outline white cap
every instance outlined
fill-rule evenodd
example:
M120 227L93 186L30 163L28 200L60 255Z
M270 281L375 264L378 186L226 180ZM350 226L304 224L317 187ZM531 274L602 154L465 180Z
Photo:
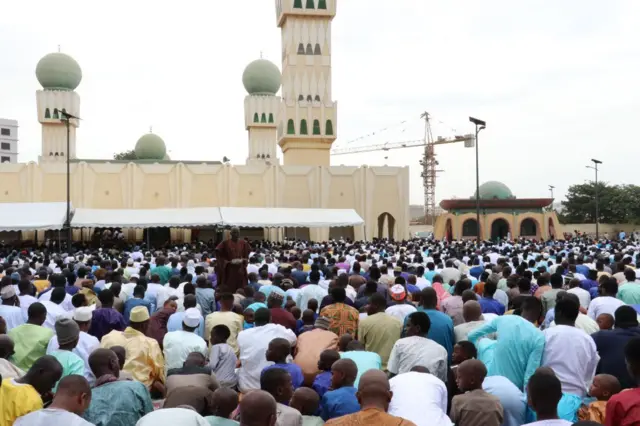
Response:
M139 274L131 274L130 276L130 280L131 279L135 278L138 279L140 278Z
M77 308L76 308L73 314L73 320L80 322L87 322L91 320L92 318L93 309L92 309L88 307L79 307Z
M185 312L183 319L183 323L187 326L193 328L197 328L200 324L201 316L200 311L196 308L188 308Z

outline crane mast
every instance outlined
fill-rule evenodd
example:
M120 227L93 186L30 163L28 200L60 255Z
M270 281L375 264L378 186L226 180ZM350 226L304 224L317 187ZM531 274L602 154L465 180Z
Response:
M435 198L436 180L436 173L442 170L437 170L438 163L436 159L435 146L440 145L464 142L465 147L475 147L475 136L471 134L460 135L450 138L438 137L435 141L432 135L430 120L430 114L427 112L423 112L420 117L425 121L424 135L423 139L387 143L349 148L335 148L331 151L331 155L344 155L358 153L377 151L385 151L416 147L424 147L423 155L420 161L422 168L421 175L423 183L424 193L424 204L425 224L434 225L436 208Z

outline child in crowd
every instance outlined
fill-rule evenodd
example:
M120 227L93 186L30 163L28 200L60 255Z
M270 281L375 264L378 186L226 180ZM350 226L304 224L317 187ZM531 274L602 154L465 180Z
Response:
M302 312L299 307L295 306L293 307L292 307L290 311L296 322L300 320L302 313ZM296 328L297 330L297 327Z
M244 330L249 329L254 327L254 313L253 309L249 308L246 308L243 313L244 321L243 328Z
M572 422L565 420L559 418L557 406L562 398L562 390L560 381L554 374L550 374L543 370L538 369L531 377L527 385L528 404L535 412L538 420L523 426L572 426Z
M448 371L447 383L446 383L448 394L448 407L450 408L454 396L462 393L457 384L456 379L456 371L460 364L467 360L476 359L477 357L477 350L474 344L465 340L466 341L461 341L454 345L452 356L452 364Z
M234 388L237 386L237 375L235 370L237 362L237 357L233 349L227 342L230 336L230 330L225 324L219 324L212 328L210 337L211 347L209 358L209 366L221 385L221 387Z
M310 309L306 309L302 314L302 319L297 319L297 334L299 335L306 331L313 330L316 316L315 312Z
M601 331L602 330L609 330L613 329L614 322L614 318L611 314L603 313L605 314L600 314L596 319L596 321Z
M357 376L357 367L354 361L347 359L341 359L333 363L331 370L332 374L331 390L325 393L322 398L321 407L321 417L326 421L335 418L354 413L360 410L360 405L356 396L357 389L353 385Z
M277 405L276 409L277 415L276 425L302 425L302 415L298 410L289 406L293 394L292 381L292 377L285 369L278 367L263 369L260 381L261 390L265 391L272 395L276 401Z
M486 367L480 360L470 359L461 363L457 369L457 386L464 394L454 396L451 406L450 415L452 422L459 426L475 426L479 425L488 426L501 426L504 419L504 415L503 408L498 398L488 393L482 389L482 384L487 374Z
M321 426L325 424L322 418L315 415L317 413L319 406L319 395L310 388L301 387L295 391L291 400L290 406L299 411L302 415L302 426Z
M571 423L578 421L578 411L582 405L582 401L577 395L561 392L561 398L556 407L557 415L559 419L568 421ZM550 375L557 378L555 372L549 367L543 366L536 369L536 373ZM533 421L537 418L534 413L530 411L527 414L529 421Z
M265 356L267 361L273 362L275 364L265 367L262 372L262 376L268 370L274 368L279 368L287 371L290 375L292 381L292 385L294 390L302 386L304 379L302 369L297 365L293 363L287 363L287 358L291 352L291 346L288 340L281 338L275 338L269 344Z
M238 406L239 402L239 398L237 393L231 389L223 387L213 392L211 404L211 413L213 414L204 418L212 425L227 426L240 424L231 419L231 416Z
M307 305L307 309L309 309L313 311L315 314L317 319L318 311L318 301L319 300L311 298L313 299L309 299Z
M331 386L332 375L331 370L334 363L340 359L340 354L334 350L324 350L320 355L318 363L318 369L321 371L315 378L312 385L313 390L317 393L321 399Z
M638 423L640 408L640 387L634 387L626 390L617 394L610 398L606 407L605 426L614 426L633 425ZM636 383L640 384L640 338L634 338L629 340L625 347L625 358L630 375L636 380Z
M606 374L600 374L595 376L589 391L589 395L597 399L586 405L582 405L578 413L579 420L587 420L605 424L605 415L607 403L612 396L620 392L621 388L619 380L614 376Z
M116 355L118 359L120 372L119 375L119 380L133 380L133 375L129 372L124 370L124 366L126 358L126 349L121 346L114 346L110 348Z

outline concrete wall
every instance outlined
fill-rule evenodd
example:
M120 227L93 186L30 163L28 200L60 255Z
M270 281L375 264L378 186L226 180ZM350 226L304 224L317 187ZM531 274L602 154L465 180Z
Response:
M119 163L79 163L71 164L71 199L74 207L110 209L140 209L225 206L253 207L340 208L354 208L365 221L365 225L354 228L354 238L369 240L378 235L378 218L386 212L393 217L393 234L395 238L409 238L409 167L351 167L347 166L327 167L312 166L250 165L231 166L225 165L172 163L154 164ZM66 164L57 162L46 163L0 164L0 202L45 202L66 200ZM329 228L310 229L310 238L320 242L329 238Z
M608 232L610 237L617 237L618 233L624 230L627 234L640 229L640 225L632 224L601 224L599 226L599 232L601 236ZM586 224L565 224L561 225L562 229L562 232L573 233L577 229L581 233L591 234L595 235L595 224L591 223Z

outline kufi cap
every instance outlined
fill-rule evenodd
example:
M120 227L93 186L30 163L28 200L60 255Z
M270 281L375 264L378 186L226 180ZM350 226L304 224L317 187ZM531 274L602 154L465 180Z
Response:
M0 296L2 300L13 298L16 294L15 289L13 285L8 285L1 289L0 291Z
M200 311L196 308L189 308L184 312L183 322L187 327L196 328L200 325L201 318Z
M73 314L73 318L75 321L82 322L87 322L91 320L92 318L93 309L92 309L88 307L80 307L76 308Z
M132 323L139 323L147 321L150 318L149 313L146 307L142 306L136 306L131 310L129 319L131 324Z
M55 324L55 331L60 345L68 344L79 338L79 334L80 332L78 324L73 320L69 318L65 317L58 317Z
M400 301L404 300L406 296L406 292L404 286L400 285L401 284L396 284L391 287L390 291L390 295L392 299L396 301Z
M328 330L330 326L331 322L329 318L325 317L318 317L315 322L314 327L319 329Z
M280 304L284 301L284 296L281 294L273 291L269 294L268 301L272 301L276 302Z

